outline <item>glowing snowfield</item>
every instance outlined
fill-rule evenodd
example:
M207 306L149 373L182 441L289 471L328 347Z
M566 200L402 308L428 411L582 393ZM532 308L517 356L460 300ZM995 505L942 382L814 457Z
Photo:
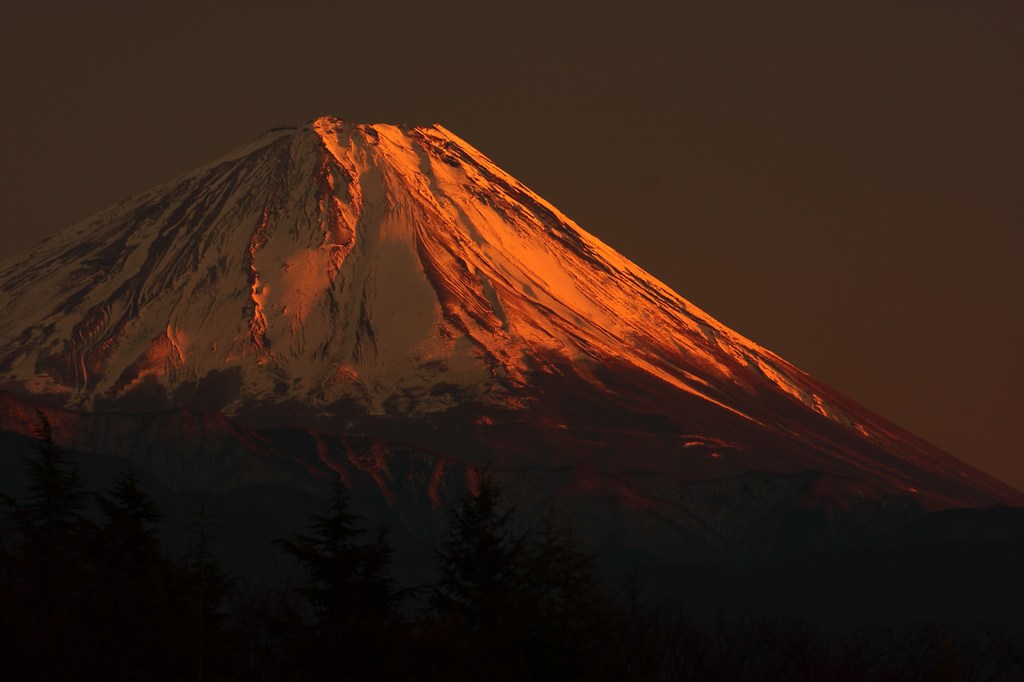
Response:
M619 357L680 388L716 402L704 389L708 382L750 380L744 374L761 374L808 405L824 410L792 366L730 331L577 226L446 129L347 124L325 116L304 129L272 132L223 160L117 206L57 236L4 268L2 279L4 379L31 382L34 389L68 393L72 403L86 406L95 395L121 395L150 375L172 388L217 368L244 367L246 398L270 398L281 380L312 404L333 402L340 394L359 394L376 404L406 385L450 381L477 388L497 375L521 382L523 368L554 353L573 361Z
M572 372L614 401L621 390L599 378L602 369L621 366L686 398L676 411L702 411L700 420L683 415L678 452L706 442L704 460L720 460L730 446L740 452L751 448L694 427L720 418L798 441L813 458L841 458L852 472L880 467L878 454L864 454L863 444L886 451L895 486L910 490L899 473L905 465L946 467L951 476L973 471L824 387L777 356L725 327L579 227L464 141L440 126L355 125L325 116L301 128L272 130L241 150L85 220L0 267L0 384L15 391L49 395L76 409L131 408L139 391L164 391L171 402L201 388L206 377L234 373L239 381L215 408L228 414L286 400L325 415L342 401L375 416L398 409L407 417L442 413L468 400L512 412L528 406L545 411L544 397L529 390L536 376ZM850 435L848 443L814 425L809 436L793 424L810 411ZM633 400L624 388L621 403Z

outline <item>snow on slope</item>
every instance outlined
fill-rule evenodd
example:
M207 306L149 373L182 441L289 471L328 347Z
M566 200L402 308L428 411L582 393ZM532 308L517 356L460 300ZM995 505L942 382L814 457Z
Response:
M727 440L746 427L793 440L825 457L848 457L856 469L869 470L878 463L815 425L807 435L795 413L819 415L855 440L898 454L893 470L937 462L955 473L962 464L896 429L710 317L588 233L442 126L359 125L324 116L301 128L275 130L217 161L124 202L56 235L0 268L0 387L44 396L82 410L189 404L242 416L256 405L297 404L315 414L338 414L356 404L366 415L437 415L470 401L514 412L526 407L558 409L532 388L538 376L572 372L627 410L640 394L612 387L598 375L617 366L687 397L688 410L708 413L692 423L711 423L721 414L726 433L679 433L684 442Z
M129 200L59 234L0 269L0 304L7 310L0 333L3 381L21 383L34 392L65 393L71 405L90 406L97 397L121 397L145 380L155 380L172 390L215 371L241 367L245 380L237 399L272 399L283 392L314 404L329 404L342 394L359 395L374 409L405 386L449 381L468 388L485 385L496 375L515 386L530 363L551 353L570 359L620 357L671 384L715 402L705 389L708 380L743 380L720 359L723 354L757 370L811 407L820 404L786 363L725 328L587 233L445 128L404 128L388 125L352 125L326 116L299 130L274 132L216 163Z

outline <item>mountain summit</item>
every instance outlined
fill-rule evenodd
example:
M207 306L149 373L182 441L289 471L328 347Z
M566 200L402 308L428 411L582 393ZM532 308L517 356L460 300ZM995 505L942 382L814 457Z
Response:
M496 460L499 466L583 469L616 475L639 471L661 480L709 479L751 471L823 471L886 492L917 496L929 507L1023 501L1024 496L884 421L718 322L594 237L445 128L355 124L324 116L300 128L274 129L230 155L95 215L0 267L0 384L9 391L82 412L182 409L223 413L249 425L282 424L331 432L388 436L474 461ZM639 499L650 495L651 486L640 486Z

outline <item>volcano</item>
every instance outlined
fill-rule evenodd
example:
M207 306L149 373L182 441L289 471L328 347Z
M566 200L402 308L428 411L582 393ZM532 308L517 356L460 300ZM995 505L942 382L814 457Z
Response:
M805 494L826 498L883 495L909 498L928 508L1024 504L1023 495L882 419L720 323L580 227L446 128L352 123L325 116L301 127L272 129L236 152L91 217L0 266L0 385L5 391L2 428L25 431L34 405L46 408L66 444L96 448L85 436L146 415L205 414L267 450L270 428L308 433L314 458L327 469L341 470L356 460L351 447L329 457L329 443L352 437L367 445L359 465L393 498L393 444L414 449L433 462L411 486L429 487L444 467L489 464L496 470L559 481L553 489L612 496L623 507L652 510L677 503L678 486L763 472L786 476L814 472Z

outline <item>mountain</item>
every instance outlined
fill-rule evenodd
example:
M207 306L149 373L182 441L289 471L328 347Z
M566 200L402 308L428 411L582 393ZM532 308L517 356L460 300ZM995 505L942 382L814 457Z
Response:
M157 415L207 414L193 419L244 444L235 450L244 471L247 452L274 451L268 428L308 434L308 466L342 470L360 456L386 498L395 448L410 448L436 468L482 464L542 485L552 495L614 499L623 509L672 509L695 482L733 480L757 471L779 476L816 471L800 492L826 505L882 496L907 498L927 508L1024 504L1023 495L880 418L720 323L588 233L446 128L355 124L324 116L303 127L274 129L227 156L91 217L0 266L0 388L6 391L2 428L27 431L37 404L60 416L66 443L92 442L69 425L120 423L122 441L101 446L133 458L138 436ZM370 454L326 456L327 444L361 438Z

